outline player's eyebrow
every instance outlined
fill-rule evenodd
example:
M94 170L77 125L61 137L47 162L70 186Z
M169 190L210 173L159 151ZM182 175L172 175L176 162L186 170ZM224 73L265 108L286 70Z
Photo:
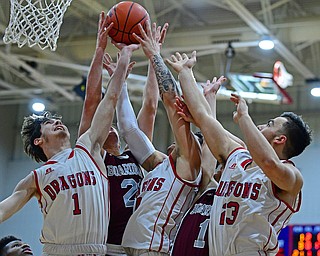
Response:
M270 126L274 126L274 121L275 120L271 119L269 121L268 119L267 125Z

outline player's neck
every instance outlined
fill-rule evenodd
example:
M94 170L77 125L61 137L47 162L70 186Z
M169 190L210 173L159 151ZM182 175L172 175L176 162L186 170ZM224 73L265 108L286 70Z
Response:
M64 150L68 148L71 148L71 145L69 140L61 140L50 143L46 143L42 148L44 152L48 159L52 158L55 155Z

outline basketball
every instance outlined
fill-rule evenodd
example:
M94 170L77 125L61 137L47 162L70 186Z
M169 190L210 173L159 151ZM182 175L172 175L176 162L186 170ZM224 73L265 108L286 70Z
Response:
M140 4L129 1L123 1L113 6L109 11L107 15L107 20L108 26L111 22L115 23L109 33L109 35L112 39L118 43L123 43L128 45L131 44L136 44L138 43L135 39L132 34L134 33L141 36L138 26L139 22L143 26L144 30L146 25L146 21L150 19L147 11Z

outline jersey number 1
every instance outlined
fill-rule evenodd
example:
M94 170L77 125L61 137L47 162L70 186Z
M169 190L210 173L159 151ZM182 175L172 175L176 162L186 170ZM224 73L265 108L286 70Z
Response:
M73 215L79 215L81 214L81 210L79 206L79 202L78 193L76 193L72 195L73 203L74 201L74 206Z
M197 239L197 240L194 241L194 247L199 248L204 248L205 246L205 237L210 219L207 219L199 225L200 229Z

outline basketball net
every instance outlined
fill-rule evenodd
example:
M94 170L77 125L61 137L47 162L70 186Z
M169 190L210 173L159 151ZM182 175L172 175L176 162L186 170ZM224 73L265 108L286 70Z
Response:
M32 47L37 44L42 50L50 47L51 51L55 51L57 46L57 41L64 14L73 0L11 0L11 7L9 24L5 31L5 34L3 40L5 44L13 43L17 43L20 48L27 43L29 47Z

